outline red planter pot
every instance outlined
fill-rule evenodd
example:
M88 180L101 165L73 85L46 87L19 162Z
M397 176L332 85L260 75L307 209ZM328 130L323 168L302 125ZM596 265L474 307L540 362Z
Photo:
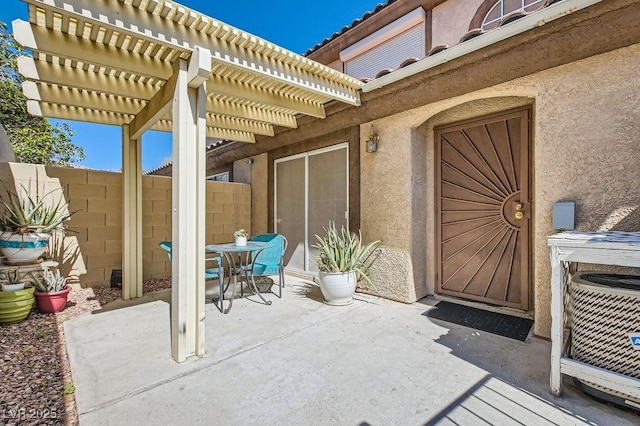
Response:
M36 305L39 311L43 313L53 313L62 311L65 307L71 287L69 286L59 292L35 292Z

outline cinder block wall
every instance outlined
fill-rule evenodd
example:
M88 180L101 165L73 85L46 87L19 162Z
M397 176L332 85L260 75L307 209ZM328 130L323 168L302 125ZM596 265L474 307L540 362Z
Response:
M122 173L107 172L79 169L46 167L39 165L11 163L0 163L0 179L11 189L20 185L33 186L37 182L39 187L47 190L62 188L64 192L56 190L56 196L64 194L71 211L77 211L67 223L72 231L63 240L53 238L50 244L51 255L59 262L61 271L84 286L108 285L112 269L121 269L122 247ZM144 176L142 196L143 210L143 262L144 279L163 277L171 274L171 266L165 251L158 246L162 240L171 240L172 217L171 213L172 197L171 178L159 176ZM235 230L241 228L251 231L251 185L220 182L207 182L206 195L206 243L231 241Z

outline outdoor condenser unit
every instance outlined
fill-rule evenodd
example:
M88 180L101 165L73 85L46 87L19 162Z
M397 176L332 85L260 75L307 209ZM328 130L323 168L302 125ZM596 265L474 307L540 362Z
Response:
M636 347L640 338L640 276L635 275L592 272L579 272L573 276L570 289L571 335L570 356L578 361L636 378L640 378L640 348ZM612 389L576 379L577 385L585 392L602 399L640 411L640 400Z

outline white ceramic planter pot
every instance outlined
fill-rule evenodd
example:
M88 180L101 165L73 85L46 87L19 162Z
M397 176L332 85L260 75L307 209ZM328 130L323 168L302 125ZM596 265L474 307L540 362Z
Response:
M349 305L349 304L353 303L353 297L357 283L355 270L343 273L335 273L319 272L319 277L320 287L323 297L323 301L327 304L337 306Z
M4 232L0 234L0 252L4 256L8 262L17 263L23 263L36 262L40 256L44 254L48 245L49 235L38 233L14 234L10 232Z
M8 283L2 283L1 286L3 292L12 292L22 290L25 288L25 283L16 283L12 284Z
M247 237L236 237L235 240L235 245L238 246L246 246L247 244Z

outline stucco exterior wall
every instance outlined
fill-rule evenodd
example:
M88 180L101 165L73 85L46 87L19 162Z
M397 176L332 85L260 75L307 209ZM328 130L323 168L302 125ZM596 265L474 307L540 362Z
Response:
M546 237L554 232L551 226L551 212L553 201L574 200L577 204L577 230L640 230L640 168L636 167L640 159L640 87L637 83L637 70L640 66L640 43L632 46L534 74L496 86L428 105L373 122L381 137L380 150L375 154L362 153L362 228L373 238L385 238L385 244L409 251L413 263L415 280L420 279L422 273L415 271L424 265L425 283L414 283L417 297L433 292L435 286L434 203L434 127L527 105L532 108L532 223L532 275L535 324L534 333L548 338L550 327L550 264ZM363 135L370 128L368 124L362 126ZM421 241L425 249L420 250L416 241Z
M392 288L380 282L376 287L385 291L379 295L395 300L406 302L412 302L426 294L426 263L415 260L426 257L426 247L424 243L426 232L426 223L423 218L425 210L428 206L425 194L426 180L426 160L427 150L423 140L416 137L415 126L411 126L411 114L376 121L374 128L380 139L377 152L367 154L365 146L370 130L370 124L361 126L361 147L360 151L361 171L361 230L365 241L380 240L385 247L403 250L413 261L413 267L402 265L402 269L408 273L400 277L395 275ZM394 255L398 260L407 259L396 251ZM399 119L403 124L394 123L395 118Z
M45 167L41 165L2 163L0 167L0 180L9 187L21 184L32 185L36 183L46 190L62 188L64 193L57 190L56 194L64 194L71 211L77 211L67 223L68 228L72 230L62 241L53 241L50 248L54 259L58 261L62 272L80 282L82 286L108 285L112 269L120 269L122 264L122 175L118 173L66 168ZM144 279L171 275L171 266L165 251L158 246L162 240L171 240L172 207L171 198L171 178L160 176L143 176L143 273ZM205 238L208 243L231 241L235 230L241 228L251 229L251 191L249 185L223 182L207 182L206 197L206 227Z
M432 46L445 45L452 46L458 44L459 40L469 29L469 25L479 6L485 1L483 0L449 0L437 6L432 11Z

